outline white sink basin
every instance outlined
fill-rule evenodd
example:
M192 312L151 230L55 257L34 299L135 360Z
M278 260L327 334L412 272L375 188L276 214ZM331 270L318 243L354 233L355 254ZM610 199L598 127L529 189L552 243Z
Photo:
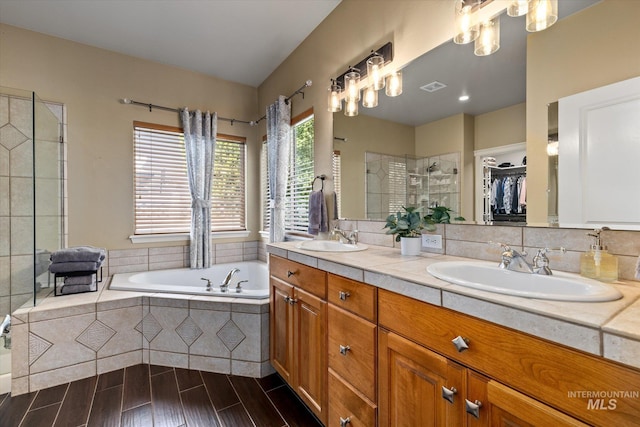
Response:
M330 240L309 240L296 244L297 248L311 251L326 252L353 252L366 250L368 246L360 243L354 244L348 244Z
M522 297L564 301L585 302L599 302L616 300L622 297L621 293L612 286L601 282L585 278L575 274L562 272L554 272L552 276L547 276L510 271L498 268L497 263L481 262L440 262L428 266L427 271L437 278L455 284L486 291Z

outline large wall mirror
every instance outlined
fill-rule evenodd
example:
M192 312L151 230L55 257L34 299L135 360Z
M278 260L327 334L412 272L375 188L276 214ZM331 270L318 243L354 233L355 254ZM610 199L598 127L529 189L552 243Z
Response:
M531 224L540 225L554 214L556 192L549 187L555 185L549 174L550 162L547 157L547 105L568 94L579 92L572 85L574 80L589 80L577 88L589 89L623 79L616 76L608 76L600 70L616 65L603 63L600 69L580 69L576 78L555 78L566 71L572 60L567 50L573 44L585 50L578 55L597 57L599 53L595 47L591 52L575 33L588 30L601 39L600 44L609 45L608 54L632 64L631 53L612 44L617 39L624 39L628 34L616 35L617 27L613 22L613 31L600 31L594 23L594 15L608 14L604 19L616 20L618 15L624 15L623 2L615 0L559 0L560 22L545 31L543 42L532 45L525 28L524 17L516 18L501 15L501 46L497 52L483 58L473 54L473 45L458 45L448 42L412 61L403 68L403 94L393 99L379 94L379 106L371 109L360 107L358 117L345 117L342 112L334 113L334 151L340 153L342 189L340 217L352 219L379 219L384 213L370 214L371 194L367 186L367 176L375 172L378 180L386 171L373 170L367 161L376 155L410 159L423 169L407 169L406 184L417 183L410 173L427 176L431 172L438 172L437 156L458 155L459 165L447 169L443 162L441 173L449 172L459 187L458 200L446 199L446 203L469 222L484 223L481 212L482 194L480 187L483 174L476 161L479 155L491 156L520 167L526 155L530 157L527 168L538 168L535 175L544 179L527 179L528 192L533 195L526 209L543 211L544 219L530 220L528 210L526 219ZM544 116L543 124L531 118L532 99ZM417 204L425 198L433 205L436 196L407 199L407 204ZM426 86L434 82L441 83L447 86L432 92ZM555 91L559 94L555 99L543 99L542 94ZM636 55L636 64L627 66L638 75L640 70ZM542 125L544 135L536 141L536 133ZM561 80L570 80L566 89L559 87ZM544 69L549 69L549 80L545 81ZM467 102L458 100L463 95L469 95ZM556 50L550 47L555 43L560 47ZM553 36L563 39L554 43ZM533 151L532 143L539 144Z

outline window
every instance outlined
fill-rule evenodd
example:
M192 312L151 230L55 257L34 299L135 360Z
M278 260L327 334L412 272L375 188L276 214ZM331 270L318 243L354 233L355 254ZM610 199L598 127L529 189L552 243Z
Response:
M135 203L135 234L185 233L190 231L191 211L191 200L186 167L186 159L182 129L134 121L134 181ZM212 185L211 231L237 231L246 229L245 212L245 138L217 134Z
M293 130L293 137L289 178L287 193L285 219L285 230L290 231L297 231L306 233L308 229L308 214L309 196L314 175L314 119L311 110L292 120Z
M334 149L332 157L332 170L334 181L334 190L336 198L336 204L335 211L340 219L342 217L341 212L341 160L340 151Z
M289 177L285 205L285 229L289 231L308 232L308 210L309 196L314 175L314 121L313 112L311 109L292 119L292 140ZM262 202L263 212L263 231L268 231L270 224L269 197L267 149L267 144L264 140L261 160L262 192L264 198Z

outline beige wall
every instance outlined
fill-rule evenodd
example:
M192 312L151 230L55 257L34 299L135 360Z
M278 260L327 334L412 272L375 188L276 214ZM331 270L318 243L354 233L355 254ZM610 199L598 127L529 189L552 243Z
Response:
M526 103L522 103L495 111L475 116L474 145L476 150L492 148L526 141Z
M341 208L342 216L346 218L365 218L365 152L371 152L395 155L413 155L415 150L414 135L414 127L362 115L355 117L347 117L337 112L333 119L333 135L342 138L347 138L346 142L335 140L333 145L335 149L340 151L341 157L342 186L344 190Z
M65 103L68 116L68 145L69 245L89 244L113 249L133 247L127 236L134 233L132 124L134 120L179 126L178 114L118 103L123 97L170 107L185 106L218 112L220 116L255 121L260 115L256 107L257 89L173 67L147 61L5 25L0 25L0 86L34 90L41 99ZM218 132L248 137L247 217L253 240L258 239L259 221L259 150L255 129L245 125L219 122Z
M565 19L543 32L531 34L528 38L527 57L527 156L528 224L547 224L547 195L548 161L546 152L547 136L547 105L563 97L640 75L640 51L637 44L640 39L640 26L637 21L640 14L640 2L625 0L604 0L603 2Z

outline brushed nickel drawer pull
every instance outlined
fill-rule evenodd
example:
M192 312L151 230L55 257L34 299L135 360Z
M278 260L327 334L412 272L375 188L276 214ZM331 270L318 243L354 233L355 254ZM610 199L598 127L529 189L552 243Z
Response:
M339 345L339 350L342 355L346 356L348 351L352 350L351 349L349 345L345 346L341 345Z
M339 291L339 299L344 301L348 300L347 299L350 295L350 293L348 292L343 291Z
M340 427L347 427L347 425L351 424L350 417L344 418L340 417Z
M296 274L294 273L296 272L293 272L289 270L287 270L287 276L288 278Z
M447 388L444 386L442 386L442 396L443 398L451 403L454 403L454 395L457 394L457 390L455 387Z
M461 336L459 336L452 340L452 341L458 352L462 352L470 348L468 345L469 341L468 339Z
M465 402L466 412L470 414L476 418L480 418L480 408L482 407L482 403L480 401L476 400L472 402L465 398Z

